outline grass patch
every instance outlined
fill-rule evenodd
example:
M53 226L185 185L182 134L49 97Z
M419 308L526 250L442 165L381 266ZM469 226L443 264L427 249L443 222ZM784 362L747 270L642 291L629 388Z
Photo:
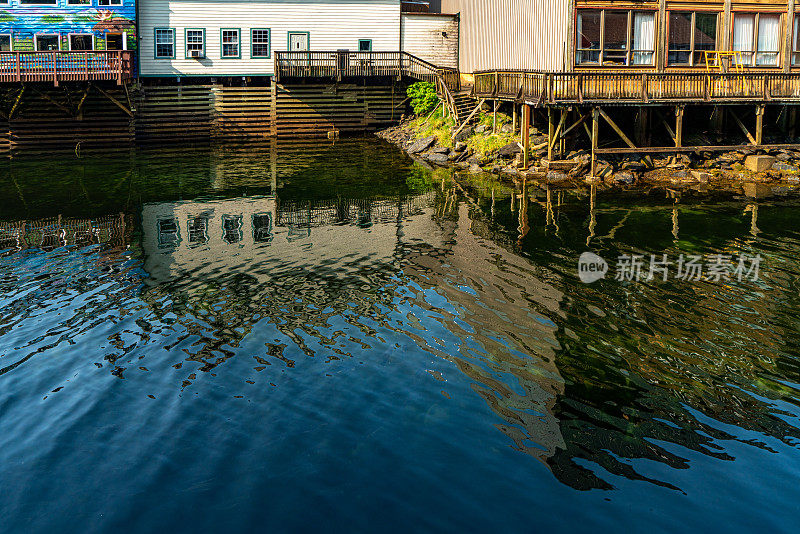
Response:
M454 120L450 117L444 117L442 109L438 108L431 117L420 117L412 121L411 126L414 132L416 138L421 138L435 136L440 146L452 148L453 144L451 136L455 125Z

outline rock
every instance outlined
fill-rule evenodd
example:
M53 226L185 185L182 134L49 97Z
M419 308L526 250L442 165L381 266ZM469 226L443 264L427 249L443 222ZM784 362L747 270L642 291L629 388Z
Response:
M602 178L595 176L587 176L584 180L586 184L595 185L601 183L602 183Z
M631 171L636 172L642 172L646 169L646 165L639 161L629 161L622 164L622 169Z
M460 141L456 141L458 142L455 142L453 150L456 152L461 152L465 151L467 147L466 143Z
M605 178L610 177L613 172L613 168L609 162L602 160L596 162L595 176L601 178Z
M437 139L434 135L430 137L422 138L413 143L407 150L410 154L417 154L422 152L426 150L430 147L435 143Z
M553 184L562 182L568 180L568 176L565 173L556 171L548 171L545 177L547 183Z
M438 146L433 149L433 153L440 154L445 154L445 155L450 153L450 149L448 147Z
M571 160L552 160L543 159L541 163L545 168L549 170L560 171L570 171L576 167L576 162Z
M729 153L724 153L717 157L716 161L721 164L730 164L743 161L745 156L737 152L727 152Z
M755 183L744 183L743 188L744 192L747 197L755 199L761 199L768 198L773 196L773 191L771 186L765 184Z
M776 161L776 157L765 155L748 155L745 160L745 167L752 172L763 172L770 169Z
M713 174L706 172L697 170L693 170L691 173L693 179L701 183L706 183L713 179Z
M502 133L513 133L513 127L512 125L507 123L508 124L503 124L498 130Z
M479 165L475 164L470 164L469 169L469 171L473 174L478 174L483 173L483 170Z
M429 153L422 156L429 162L442 166L446 166L449 160L447 154L432 152L434 153Z
M666 166L667 169L676 170L682 170L686 169L686 165L682 163L676 163L673 163Z
M775 171L786 172L799 172L800 170L797 166L779 161L774 163L770 168Z
M626 171L622 171L617 173L613 175L613 180L615 184L622 185L631 185L635 184L636 180L635 175L631 172Z
M454 140L457 144L461 143L462 144L466 141L472 136L474 132L474 128L469 126L465 126L454 138Z
M679 170L670 174L670 182L677 184L686 183L690 183L694 181L693 177L690 173L685 170Z
M787 162L794 158L794 154L791 153L785 150L782 150L775 156L777 161L782 162Z
M486 132L488 128L487 126L483 125L478 125L474 130L475 133L482 134Z
M498 157L505 158L510 158L522 152L522 149L520 148L518 143L514 142L506 145L502 147L498 150Z

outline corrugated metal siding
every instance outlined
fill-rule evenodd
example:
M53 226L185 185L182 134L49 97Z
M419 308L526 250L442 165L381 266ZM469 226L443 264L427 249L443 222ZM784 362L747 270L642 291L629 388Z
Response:
M400 0L144 0L139 0L139 15L141 74L145 76L186 76L273 75L274 59L251 59L250 54L250 28L271 28L271 52L288 50L288 31L310 32L310 50L358 50L358 39L371 39L374 51L400 51ZM176 32L176 59L154 59L154 28L174 28ZM220 54L220 28L239 28L241 32L241 59L221 59ZM204 28L206 35L206 59L185 59L185 28Z
M460 13L460 68L462 72L470 73L475 71L493 69L546 70L561 70L565 68L570 15L569 0L442 0L442 12L447 13Z
M402 27L401 36L402 50L438 66L454 68L458 67L458 53L459 25L457 17L449 15L410 14L405 12L402 16Z

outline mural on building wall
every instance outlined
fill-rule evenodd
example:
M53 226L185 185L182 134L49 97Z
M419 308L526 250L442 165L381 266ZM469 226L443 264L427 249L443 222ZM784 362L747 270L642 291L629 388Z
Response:
M7 51L10 46L13 51L26 51L58 49L63 50L91 50L122 49L135 51L137 47L135 24L135 0L122 0L121 5L107 5L115 0L56 0L53 4L43 5L20 4L20 0L13 0L0 10L0 50ZM10 39L1 38L8 35Z

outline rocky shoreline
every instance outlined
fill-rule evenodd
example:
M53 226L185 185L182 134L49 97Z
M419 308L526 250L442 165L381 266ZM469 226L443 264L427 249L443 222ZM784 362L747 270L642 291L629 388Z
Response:
M733 151L720 153L701 151L671 155L640 156L636 155L598 160L596 176L589 176L591 157L589 150L571 151L563 160L547 160L546 135L532 127L530 144L533 148L528 168L522 168L522 150L517 140L481 154L470 146L477 144L476 138L488 138L495 135L491 128L482 124L464 127L452 140L449 135L424 135L418 120L405 119L400 125L377 132L378 137L398 146L416 160L433 167L450 167L458 171L475 174L490 173L506 180L556 187L572 188L590 185L606 188L662 187L725 190L754 197L787 194L800 190L800 151L786 149L770 150L757 147L746 147ZM505 123L497 130L507 138L514 134L510 124Z

